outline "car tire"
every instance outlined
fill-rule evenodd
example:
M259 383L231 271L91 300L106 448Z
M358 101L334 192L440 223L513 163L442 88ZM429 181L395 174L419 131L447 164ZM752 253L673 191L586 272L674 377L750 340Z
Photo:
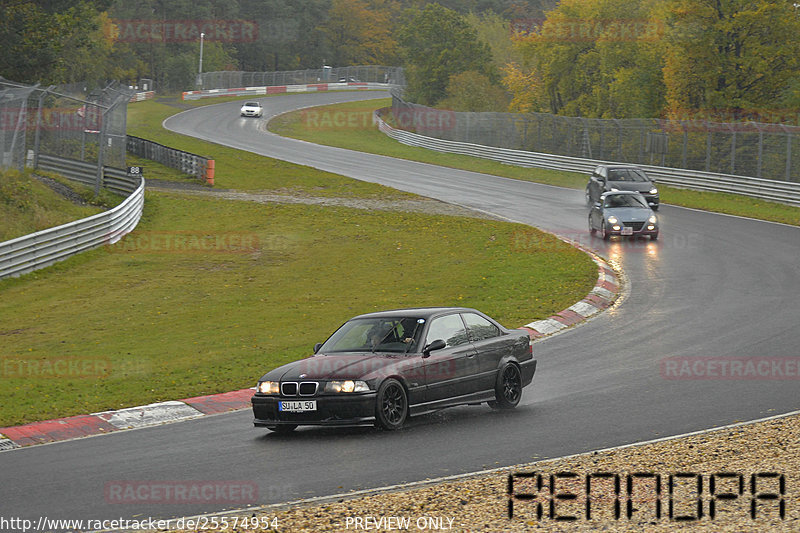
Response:
M609 241L611 236L611 235L605 228L605 224L602 229L602 237L604 241Z
M650 235L650 239L653 241L658 240L659 234L657 233Z
M284 434L293 432L298 426L296 425L279 425L275 426L268 426L267 429L277 433Z
M408 411L408 401L406 391L400 382L391 378L384 381L380 386L377 393L375 413L376 422L376 426L385 430L396 430L402 427L407 417Z
M521 399L522 391L522 381L520 369L515 363L506 363L500 370L497 375L495 389L495 401L489 404L494 408L501 409L512 409L516 407Z

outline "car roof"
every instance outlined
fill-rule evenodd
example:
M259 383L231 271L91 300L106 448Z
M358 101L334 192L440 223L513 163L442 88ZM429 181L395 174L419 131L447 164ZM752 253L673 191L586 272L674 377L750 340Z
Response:
M367 318L382 318L405 317L410 316L427 319L437 315L452 312L477 312L475 309L462 307L420 307L416 308L409 308L389 310L368 313L356 316L354 319Z

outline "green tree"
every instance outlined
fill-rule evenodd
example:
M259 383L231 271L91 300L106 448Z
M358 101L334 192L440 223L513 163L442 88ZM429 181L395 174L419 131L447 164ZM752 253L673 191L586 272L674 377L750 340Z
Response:
M624 3L613 0L563 0L556 9L548 13L545 21L537 31L516 37L516 46L522 59L521 63L506 70L506 85L514 88L514 106L574 116L605 117L623 117L646 116L659 112L663 106L663 85L661 77L661 58L657 44L662 34L660 25L650 17L650 5L654 0L635 0Z
M328 15L328 19L320 28L326 39L328 49L331 54L327 61L334 66L373 64L384 65L396 62L396 42L391 34L390 13L370 6L365 0L333 0Z
M449 81L445 98L439 102L438 107L458 111L472 111L476 112L489 111L504 112L508 110L509 98L505 90L501 87L491 82L487 76L474 71L469 71L452 75Z
M493 81L497 80L497 73L493 68L490 49L486 44L479 41L475 30L456 12L436 4L431 4L420 10L411 10L405 23L398 32L398 39L407 81L407 95L410 100L426 105L434 105L445 97L450 76L468 71L474 71L483 74Z
M62 83L106 78L112 72L113 66L109 58L112 51L112 44L103 33L103 11L107 3L86 1L76 2L56 1L34 2L19 0L3 0L0 4L2 11L0 22L0 75L13 80L23 82Z
M787 104L797 103L792 96L792 87L797 86L800 63L800 18L791 3L762 0L670 0L665 9L668 27L665 43L664 79L669 113L677 118L685 118L686 113L702 110L704 116L728 120L740 113L749 114L754 111L779 108Z

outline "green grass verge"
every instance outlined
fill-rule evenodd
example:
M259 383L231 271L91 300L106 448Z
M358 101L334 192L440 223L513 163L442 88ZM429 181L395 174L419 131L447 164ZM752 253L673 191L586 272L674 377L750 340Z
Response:
M360 313L388 308L423 305L465 305L480 308L512 327L567 307L592 289L597 268L586 255L544 234L531 241L529 228L503 222L455 217L298 205L272 205L147 193L145 215L135 233L118 245L92 251L25 278L0 282L0 337L3 341L0 426L237 389L253 385L263 372L280 364L306 356L315 342L320 342L346 319ZM218 243L209 251L165 246L172 238L191 240L206 235ZM58 370L57 362L88 367L88 376L75 379ZM243 254L238 242L249 244Z
M12 170L0 172L0 238L0 242L23 236L38 231L90 216L102 210L96 206L83 206L77 205L57 193L41 182L32 177L29 171L22 173Z
M497 221L437 215L304 205L274 205L148 192L143 217L135 232L118 245L90 251L21 278L0 281L0 427L40 420L250 387L267 369L308 355L314 343L324 340L338 325L355 314L387 308L426 305L461 305L479 308L512 327L553 314L585 296L596 280L596 266L586 255L552 237L524 226ZM264 183L317 194L320 186L330 195L369 198L411 195L302 167L293 168L298 183L281 181L287 168L268 159L231 149L215 153L218 167L227 168L229 186L240 183L266 188ZM130 125L159 123L167 111L157 103L143 102L129 108L137 115ZM217 146L177 136L175 143L203 152ZM261 182L252 181L249 164L262 170ZM197 250L208 236L211 249Z
M489 174L582 190L586 186L587 176L577 173L544 169L515 167L479 158L443 153L416 147L406 146L380 133L371 121L372 110L391 105L391 99L381 99L318 107L288 113L272 120L269 125L270 131L286 136L323 144ZM658 185L663 203L795 225L800 225L800 208L739 195L681 189L663 185Z

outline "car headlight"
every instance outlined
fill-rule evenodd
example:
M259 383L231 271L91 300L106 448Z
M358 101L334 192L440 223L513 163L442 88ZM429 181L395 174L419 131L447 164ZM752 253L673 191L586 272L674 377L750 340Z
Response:
M616 224L618 223L618 219L615 216L611 215L613 216L609 216L607 220L609 224Z
M358 380L346 380L342 381L331 381L326 384L325 388L325 392L334 393L341 393L364 392L369 391L370 389L366 382Z
M649 191L649 194L656 194L658 193L658 189L654 187Z
M273 381L260 381L257 386L257 391L263 394L270 394L275 395L280 393L279 382Z
M655 224L657 221L657 219L655 215L651 215L648 220L649 223L651 224Z

